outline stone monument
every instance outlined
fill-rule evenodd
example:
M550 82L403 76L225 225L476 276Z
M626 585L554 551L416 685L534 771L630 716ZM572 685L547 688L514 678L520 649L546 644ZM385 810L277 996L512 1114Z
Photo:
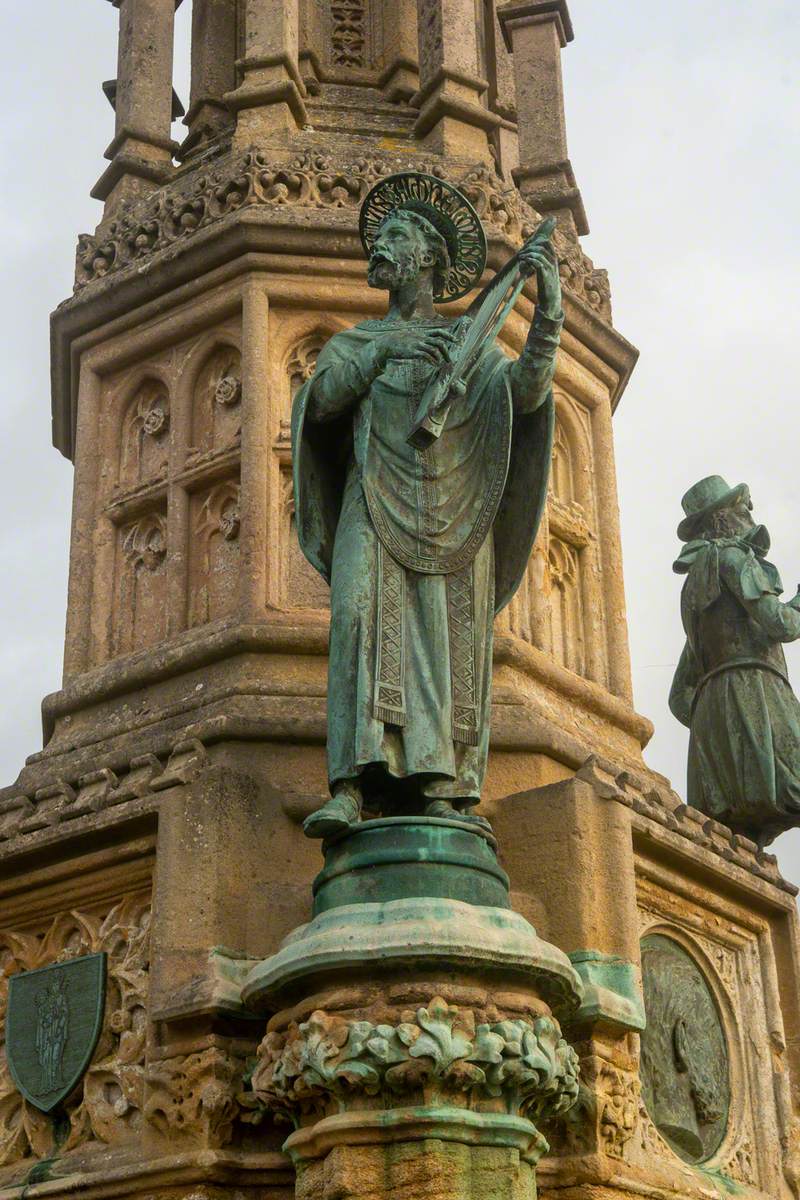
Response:
M52 315L53 441L76 468L63 686L43 701L43 742L0 796L0 1017L0 1199L75 1196L145 1200L337 1200L560 1196L797 1197L800 1021L796 892L753 841L685 803L641 758L652 726L632 708L611 422L637 357L612 322L608 279L580 250L588 223L565 141L560 55L574 35L565 0L475 5L464 0L192 0L192 81L182 142L172 140L174 0L112 0L119 11L118 79L105 83L116 126L94 195L104 206L96 231L79 237L74 292ZM553 450L536 469L504 606L490 626L490 589L483 590L481 687L459 722L442 712L445 739L486 778L413 804L362 788L368 820L339 824L322 845L303 836L303 823L330 799L326 751L330 589L309 561L304 493L294 491L291 413L316 400L312 379L362 327L385 319L386 299L368 284L363 246L389 236L358 228L365 201L390 179L417 175L456 190L475 214L473 249L486 236L486 268L467 275L422 339L438 372L474 301L550 217L564 319L552 377ZM538 317L555 321L553 274L534 269L515 296L486 367L523 359ZM475 378L415 410L412 433L424 442L482 391ZM553 354L548 352L537 406L516 424L545 420ZM648 1041L645 1008L667 1029Z

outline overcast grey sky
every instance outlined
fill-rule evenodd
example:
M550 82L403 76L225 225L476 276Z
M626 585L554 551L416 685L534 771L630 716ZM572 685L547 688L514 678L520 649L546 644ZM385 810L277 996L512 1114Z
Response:
M800 101L797 83L800 19L797 0L732 0L569 0L577 39L564 53L570 153L593 229L584 247L611 274L616 326L642 353L616 419L616 443L636 707L656 722L657 731L645 757L684 791L685 738L665 702L682 639L678 609L680 581L671 571L681 496L689 485L710 472L751 483L757 513L773 534L773 557L791 594L800 576L797 347L799 340L800 242L796 229L800 181ZM6 49L0 91L2 262L2 328L5 392L0 411L0 488L5 519L0 525L0 619L5 635L0 665L0 784L12 783L26 756L41 746L39 703L60 682L72 469L49 445L48 313L70 293L76 235L97 225L99 206L87 194L103 168L102 152L113 135L113 116L99 84L116 73L116 9L101 0L41 0L25 5L0 0L0 40ZM800 882L800 832L792 832L773 845L786 876ZM177 90L185 102L189 3L178 10ZM789 648L790 669L800 690L800 647Z

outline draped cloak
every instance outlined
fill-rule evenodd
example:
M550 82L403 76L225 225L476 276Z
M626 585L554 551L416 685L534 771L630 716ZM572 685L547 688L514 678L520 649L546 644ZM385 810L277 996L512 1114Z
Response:
M669 698L673 714L691 729L688 768L688 798L689 804L763 844L800 821L800 706L789 683L782 643L800 637L800 611L777 600L783 590L778 570L741 537L689 541L673 568L686 577L681 599L682 619L687 638Z
M487 347L463 397L454 403L441 437L426 450L415 450L406 440L433 366L422 360L391 360L370 384L356 367L377 340L398 327L386 321L368 321L333 336L320 354L314 377L299 390L293 406L292 431L297 530L303 553L332 586L328 705L328 764L330 781L360 777L368 797L371 779L385 802L393 781L415 776L427 798L478 800L488 755L493 617L513 596L525 571L546 500L554 416L551 383L557 335L544 340L542 356L529 378L534 392L514 413L509 375L512 363L494 343Z

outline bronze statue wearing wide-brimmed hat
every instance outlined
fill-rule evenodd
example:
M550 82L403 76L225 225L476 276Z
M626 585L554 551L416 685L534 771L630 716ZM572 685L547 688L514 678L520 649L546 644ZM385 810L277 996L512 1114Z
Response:
M749 489L746 484L741 483L731 488L720 475L712 475L701 480L686 492L682 499L685 516L678 526L677 534L681 541L688 542L695 536L695 532L701 530L712 514L732 507L742 500L750 501Z
M781 602L782 585L777 569L765 558L771 543L765 526L754 523L749 488L743 482L733 487L717 474L699 481L683 497L684 518L678 526L678 537L686 543L673 569L686 577L680 602L686 641L669 697L672 713L691 730L688 770L688 800L691 805L763 845L788 828L800 825L800 706L790 686L782 644L800 638L800 591L787 603Z
M332 586L328 705L328 764L331 799L305 822L308 836L332 836L361 818L362 802L371 811L481 820L470 812L480 798L488 751L493 615L511 599L525 570L546 498L553 429L552 380L562 321L559 273L548 220L457 321L438 314L433 302L454 300L480 284L487 247L479 218L465 196L441 178L410 172L382 179L364 200L360 225L371 287L389 292L389 313L333 336L320 355L314 376L297 395L292 416L297 525L302 551ZM528 276L537 274L539 303L524 351L514 362L501 351L493 339Z

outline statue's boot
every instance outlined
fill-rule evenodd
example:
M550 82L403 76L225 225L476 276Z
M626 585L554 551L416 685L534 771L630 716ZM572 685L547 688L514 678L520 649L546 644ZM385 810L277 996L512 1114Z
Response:
M307 817L303 824L303 832L308 838L319 839L328 838L342 832L359 823L361 817L362 799L359 789L353 784L347 782L338 786L331 798L319 809Z
M435 799L428 804L424 812L425 816L447 819L476 825L488 832L492 832L490 823L484 818L476 814L471 813L467 805L463 810L455 807L448 799Z

